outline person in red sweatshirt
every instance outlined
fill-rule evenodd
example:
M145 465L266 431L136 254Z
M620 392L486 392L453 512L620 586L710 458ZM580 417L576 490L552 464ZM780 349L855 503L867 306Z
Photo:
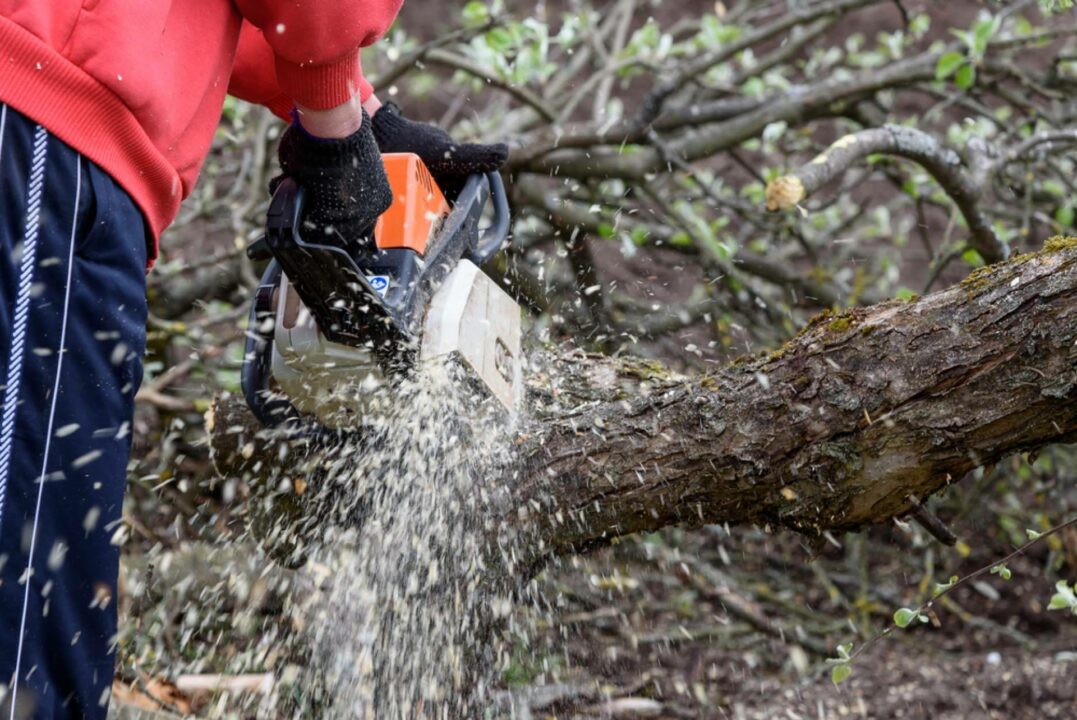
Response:
M264 105L290 122L278 150L282 170L306 187L308 213L346 237L365 235L392 200L379 152L418 152L440 183L502 166L508 153L505 145L461 145L434 126L408 120L394 104L381 105L362 73L359 51L381 36L397 16L399 0L0 0L0 720L62 718L104 720L114 671L119 531L135 394L141 381L146 319L145 273L158 255L158 239L192 189L212 141L226 93Z

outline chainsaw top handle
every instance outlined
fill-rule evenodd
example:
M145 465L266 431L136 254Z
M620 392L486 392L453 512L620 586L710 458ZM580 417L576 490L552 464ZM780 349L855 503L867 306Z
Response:
M476 204L480 207L484 205L488 196L493 205L493 217L490 225L483 230L472 248L466 252L465 257L476 264L481 266L491 259L506 241L510 230L511 214L502 178L496 170L483 174L474 174L469 176L463 187L453 200L452 204L468 206ZM245 252L249 258L256 261L267 261L273 257L264 235L250 244Z
M477 265L483 265L494 256L508 237L510 226L510 212L505 190L501 176L497 171L490 171L484 176L493 206L494 213L492 223L482 233L478 240L476 247L466 257ZM468 184L473 180L479 180L480 176L473 175ZM468 190L466 185L464 193Z

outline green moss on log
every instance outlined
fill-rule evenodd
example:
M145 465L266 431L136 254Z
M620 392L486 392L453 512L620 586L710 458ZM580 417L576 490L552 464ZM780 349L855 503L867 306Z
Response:
M855 320L850 315L846 314L839 317L832 321L828 325L828 331L833 334L842 333L848 330L854 324Z
M1039 254L1045 254L1057 252L1077 247L1077 236L1055 236L1045 241L1044 247Z
M1077 247L1077 237L1071 236L1055 236L1046 240L1042 248L1038 251L1020 254L1014 256L1007 260L977 269L964 278L960 285L971 296L977 295L991 285L998 271L1018 266L1038 258L1072 248Z

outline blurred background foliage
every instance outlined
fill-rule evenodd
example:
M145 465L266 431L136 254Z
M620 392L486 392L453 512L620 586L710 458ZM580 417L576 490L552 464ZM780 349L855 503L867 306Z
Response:
M409 3L390 34L363 58L380 95L464 138L505 139L514 148L506 174L515 215L513 245L496 260L495 273L529 311L530 343L651 356L689 373L778 346L820 311L924 293L950 286L985 262L948 190L919 165L887 155L870 155L786 214L765 211L766 183L804 164L841 136L890 123L921 129L953 150L994 235L1014 253L1037 249L1051 235L1077 233L1077 14L1068 3L883 0L787 0L749 1L565 0ZM502 707L514 698L516 716L599 717L1069 717L1077 702L1077 631L1072 616L1045 610L1057 579L1077 580L1077 532L1055 535L1012 564L1010 581L993 574L947 597L921 626L900 633L858 658L851 679L835 690L825 661L841 643L861 644L889 622L897 607L918 605L940 583L991 562L1077 510L1075 452L1061 447L962 478L933 507L962 539L953 549L940 545L916 526L883 527L808 551L797 538L758 528L670 529L548 568L513 618L514 651L501 676ZM212 471L202 415L215 392L237 393L248 300L258 277L242 248L260 234L281 123L261 109L230 100L200 183L163 241L164 257L150 278L150 352L139 400L127 503L121 676L145 689L149 678L174 679L182 674L272 672L283 696L293 662L271 649L290 632L279 573L245 537L248 487ZM248 696L201 693L190 706L201 715L249 716L259 701Z

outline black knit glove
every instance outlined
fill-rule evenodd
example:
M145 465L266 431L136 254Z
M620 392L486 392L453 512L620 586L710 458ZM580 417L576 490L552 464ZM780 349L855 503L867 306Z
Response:
M457 189L468 175L496 170L505 164L508 157L508 146L502 143L490 144L457 143L443 130L433 125L410 120L403 116L400 109L395 103L387 102L374 115L372 125L378 147L382 153L411 152L420 157L443 190L450 191Z
M373 236L374 226L379 216L387 210L392 201L392 193L371 128L371 121L364 111L361 129L344 139L323 139L315 137L294 123L282 135L278 150L279 161L284 174L296 180L305 190L305 207L304 224L309 223L325 232L329 239L338 238L348 243L367 244Z

